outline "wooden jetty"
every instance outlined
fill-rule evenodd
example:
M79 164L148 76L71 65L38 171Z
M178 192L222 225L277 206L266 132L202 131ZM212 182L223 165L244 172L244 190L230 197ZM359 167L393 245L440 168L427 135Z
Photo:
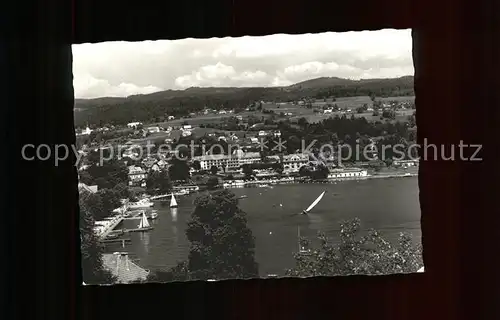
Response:
M123 216L116 216L104 230L98 235L100 239L105 239L111 232L115 231L114 228L123 221Z
M146 227L144 228L125 229L124 231L125 233L132 232L142 232L149 231L153 229L153 227Z
M125 242L126 243L130 243L131 241L131 239L129 238L125 238L123 239L106 239L99 241L102 243L121 243Z

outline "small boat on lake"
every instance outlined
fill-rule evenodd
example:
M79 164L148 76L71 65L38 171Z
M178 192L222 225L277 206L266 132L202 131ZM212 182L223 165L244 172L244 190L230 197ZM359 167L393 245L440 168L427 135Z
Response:
M176 200L174 194L172 194L171 197L170 204L170 208L174 208L178 207L177 201Z
M324 195L326 191L323 191L317 199L306 209L301 213L303 214L307 214L320 202Z
M150 219L156 219L158 216L158 214L156 210L152 211L150 215Z
M143 211L142 216L140 222L137 228L137 231L145 231L153 229L150 225L146 216L144 212Z

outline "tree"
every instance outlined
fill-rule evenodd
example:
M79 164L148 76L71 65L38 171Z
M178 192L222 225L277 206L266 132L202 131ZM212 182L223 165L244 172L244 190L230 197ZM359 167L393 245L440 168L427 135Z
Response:
M298 123L299 126L303 127L307 126L308 122L306 118L304 117L300 117L302 118L299 118L297 123Z
M252 176L254 173L252 166L248 164L244 164L243 166L242 164L242 172L247 178Z
M282 162L278 162L280 163L273 163L272 166L273 170L277 173L281 175L282 174L284 170L284 166Z
M189 169L189 167L186 161L176 157L172 160L171 164L172 164L169 168L169 174L170 178L172 181L181 180L188 180L190 176Z
M217 174L218 170L219 171L217 166L211 166L210 171L213 175Z
M113 188L120 197L120 198L125 199L129 198L130 194L128 187L125 183L119 183Z
M188 267L188 261L182 261L184 262L179 262L176 266L167 271L159 270L150 272L145 282L164 282L183 281L187 281L191 280L191 279ZM142 280L138 282L143 282Z
M120 183L128 183L128 171L126 166L121 162L117 160L110 160L108 161L103 161L103 164L101 165L97 162L90 165L90 166L86 171L90 177L90 181L88 181L91 185L94 184L98 185L99 189L113 188L115 186Z
M192 168L196 170L197 171L201 170L201 164L199 160L196 160L192 162Z
M311 168L307 165L304 165L299 168L299 175L303 177L310 177L312 172Z
M172 187L170 179L168 173L165 171L152 171L146 179L146 192L150 195L157 195L169 193Z
M396 112L392 110L384 110L382 114L383 119L384 118L391 119L395 119L396 117Z
M85 170L79 172L79 182L81 182L87 185L91 185L93 184L93 180L91 175Z
M255 241L251 231L247 226L246 214L238 206L238 201L233 193L227 190L221 190L199 197L195 202L196 207L188 224L186 235L191 244L188 261L188 267L191 277L198 280L240 278L250 278L258 276L258 265L254 259Z
M219 185L219 179L215 176L213 176L208 179L206 184L208 189L211 190L212 190L216 189Z
M80 194L80 215L81 261L83 277L84 282L91 284L111 284L116 282L115 278L109 271L104 268L102 257L103 250L98 242L98 238L93 229L95 221L93 217L92 209L88 202L91 193L85 191Z
M297 136L293 135L291 135L287 140L286 147L287 145L287 151L290 153L294 153L301 148L301 141Z
M329 174L329 170L326 166L321 164L322 165L318 165L312 173L312 176L310 176L314 179L320 180L327 179Z
M340 234L340 243L336 245L330 242L326 236L320 233L318 237L321 243L319 247L305 252L299 252L294 255L296 264L294 268L285 271L288 276L306 277L311 276L332 276L360 274L367 275L378 275L398 273L409 273L418 271L423 265L420 245L414 245L409 234L401 233L397 245L393 245L388 241L377 231L371 230L367 236L359 236L360 226L359 218L341 223ZM310 247L311 242L304 238L300 240L302 247Z
M102 199L98 193L87 193L89 192L85 193L85 207L92 216L93 220L101 220L105 218L106 217L102 201Z
M102 215L105 219L105 217L109 217L112 213L113 210L121 206L121 200L120 202L121 197L119 193L115 190L113 189L101 189L103 190L99 190L96 194L100 197L102 206Z
M416 126L416 118L414 114L412 115L411 115L407 117L409 126L412 127Z

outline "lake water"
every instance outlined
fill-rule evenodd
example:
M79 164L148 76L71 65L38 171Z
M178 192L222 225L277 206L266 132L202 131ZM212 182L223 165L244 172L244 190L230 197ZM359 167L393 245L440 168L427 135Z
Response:
M420 226L420 210L418 198L418 181L416 177L406 178L382 179L338 182L334 184L295 184L274 186L273 188L251 188L231 189L238 196L247 195L248 198L239 200L240 206L247 214L248 223L256 239L256 259L259 264L261 275L274 274L282 275L285 269L294 265L293 253L298 249L298 226L303 237L314 238L319 230L324 232L334 241L338 239L339 223L344 220L356 217L360 218L363 230L373 228L379 230L390 240L395 241L401 231L412 233L415 242L420 242L421 233ZM168 205L154 204L160 216L152 223L154 229L146 233L130 233L131 243L124 249L118 245L108 246L106 251L126 250L143 267L151 270L172 267L178 262L186 259L189 251L189 242L186 238L185 231L193 206L193 202L197 194L177 198L179 207L171 210ZM327 191L319 204L306 216L292 216L308 207L323 191ZM125 227L133 228L139 222L134 220L124 221Z

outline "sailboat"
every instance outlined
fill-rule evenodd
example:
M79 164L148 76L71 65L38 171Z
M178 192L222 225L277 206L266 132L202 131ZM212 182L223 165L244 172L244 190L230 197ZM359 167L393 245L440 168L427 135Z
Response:
M170 204L170 208L174 208L178 206L177 202L173 193L172 192Z
M152 229L144 212L143 211L142 216L140 222L138 226L138 230L139 229L149 230Z
M301 213L303 214L307 214L320 202L324 195L326 191L323 191L317 199L306 209Z

